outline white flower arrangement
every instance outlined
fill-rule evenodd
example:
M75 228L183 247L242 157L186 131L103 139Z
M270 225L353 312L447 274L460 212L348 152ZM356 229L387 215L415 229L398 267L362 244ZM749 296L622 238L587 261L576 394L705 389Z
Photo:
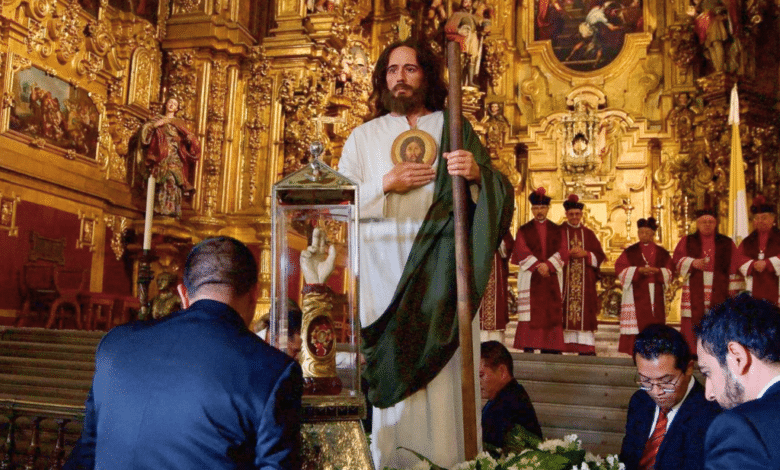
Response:
M490 449L477 455L473 460L459 463L449 470L625 470L625 465L619 461L616 455L610 455L604 458L583 450L581 440L574 434L568 435L561 439L550 439L543 441L520 426L517 426L506 435L505 449ZM420 459L420 464L414 466L412 470L448 470L435 464L425 457L407 448Z

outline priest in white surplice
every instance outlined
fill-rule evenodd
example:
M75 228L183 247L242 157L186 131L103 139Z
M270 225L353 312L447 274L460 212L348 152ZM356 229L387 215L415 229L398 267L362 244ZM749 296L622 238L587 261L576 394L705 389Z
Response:
M360 185L360 308L363 348L366 364L364 375L370 384L369 397L374 407L371 446L376 467L412 467L419 459L397 446L413 449L446 468L464 459L454 257L454 230L451 175L463 176L468 182L472 198L470 247L473 263L474 306L475 310L490 274L492 257L511 218L513 202L509 181L490 166L490 159L470 125L464 120L464 149L449 153L448 119L443 111L446 92L440 59L424 45L410 40L388 46L378 60L373 77L375 103L378 117L358 127L346 141L339 163L339 171ZM407 145L421 146L422 156L409 162L405 157ZM478 350L478 324L473 322L474 350ZM479 394L475 389L475 405L479 408Z

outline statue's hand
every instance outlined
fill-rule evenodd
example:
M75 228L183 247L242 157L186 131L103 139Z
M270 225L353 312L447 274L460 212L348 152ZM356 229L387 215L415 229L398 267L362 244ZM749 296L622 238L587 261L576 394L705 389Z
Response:
M317 268L319 283L325 283L334 270L336 255L336 249L335 245L331 244L328 249L328 255L326 259L321 262Z

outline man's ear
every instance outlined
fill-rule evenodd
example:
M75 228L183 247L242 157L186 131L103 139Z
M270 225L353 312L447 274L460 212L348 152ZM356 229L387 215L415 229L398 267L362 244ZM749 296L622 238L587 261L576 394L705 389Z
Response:
M752 363L752 357L749 351L742 344L732 341L727 344L727 349L726 362L727 368L731 371L734 376L739 376L747 374Z
M181 300L183 310L190 307L190 301L187 289L184 284L178 284L177 289L178 294Z

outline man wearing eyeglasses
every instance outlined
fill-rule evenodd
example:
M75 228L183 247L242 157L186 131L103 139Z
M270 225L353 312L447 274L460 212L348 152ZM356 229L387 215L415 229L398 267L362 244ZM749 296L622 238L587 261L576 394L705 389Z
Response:
M630 400L625 433L620 458L628 470L692 470L703 469L704 451L704 436L709 425L720 411L720 407L706 400L703 387L692 376L694 365L689 346L681 333L667 325L651 324L636 336L633 355L637 368L636 380L640 390L635 393Z
M746 292L713 308L703 319L697 330L701 371L706 379L706 398L717 402L727 410L714 420L707 432L705 441L706 459L704 467L708 470L751 470L780 469L780 307L763 299L756 299Z

